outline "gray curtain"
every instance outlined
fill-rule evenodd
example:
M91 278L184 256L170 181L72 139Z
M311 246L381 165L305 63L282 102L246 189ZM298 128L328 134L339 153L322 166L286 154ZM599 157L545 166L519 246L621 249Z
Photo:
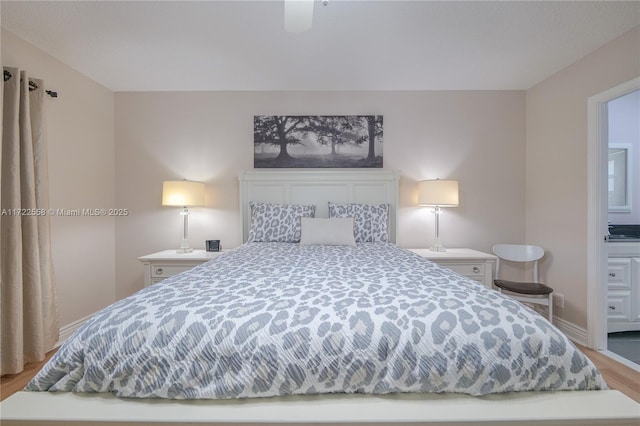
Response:
M29 79L26 72L13 68L4 68L5 79L3 86L2 150L0 160L0 209L0 321L1 375L22 372L25 363L42 360L47 351L51 350L59 338L58 317L55 293L55 283L51 255L49 218L47 211L49 207L45 104L45 88L42 80Z

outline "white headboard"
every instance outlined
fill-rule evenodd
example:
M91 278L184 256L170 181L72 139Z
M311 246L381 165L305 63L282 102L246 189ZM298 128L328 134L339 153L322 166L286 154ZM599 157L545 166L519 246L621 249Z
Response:
M399 173L395 171L381 170L319 170L315 169L305 170L251 170L241 172L238 177L240 188L240 210L242 221L242 241L246 242L249 234L251 214L249 206L250 201L293 204L316 204L316 217L328 217L328 202L342 203L389 204L390 208L389 221L389 233L390 241L396 243L396 219L398 200Z

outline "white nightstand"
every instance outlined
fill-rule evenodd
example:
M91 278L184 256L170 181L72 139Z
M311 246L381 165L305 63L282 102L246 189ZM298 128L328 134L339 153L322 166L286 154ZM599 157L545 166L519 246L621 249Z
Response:
M493 284L493 266L496 261L496 256L486 253L466 248L449 248L444 252L435 252L428 249L408 249L411 251L427 259L453 270L458 273L467 277L483 283L487 287L491 288Z
M192 268L216 257L224 252L208 252L204 250L195 250L190 253L179 254L174 250L166 250L139 257L138 260L142 262L144 266L144 286L146 287L161 281L169 277Z

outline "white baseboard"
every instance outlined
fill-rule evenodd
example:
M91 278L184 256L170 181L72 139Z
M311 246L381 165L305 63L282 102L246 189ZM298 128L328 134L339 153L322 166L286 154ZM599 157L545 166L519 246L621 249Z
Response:
M626 366L640 373L640 365L637 364L615 353L608 350L602 350L601 353Z
M561 331L571 340L583 346L587 346L588 336L587 330L561 318L557 317L554 317L553 320L554 325Z
M89 319L94 315L90 315L75 321L60 328L59 335L59 341L55 344L54 348L58 347L78 329Z

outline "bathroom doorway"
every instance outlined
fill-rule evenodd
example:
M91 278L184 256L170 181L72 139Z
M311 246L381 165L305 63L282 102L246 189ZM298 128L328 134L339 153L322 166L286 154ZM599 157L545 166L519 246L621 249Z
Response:
M634 114L628 107L638 102L640 91L640 77L589 98L588 203L588 346L599 350L639 371L639 365L621 355L610 351L609 344L616 349L619 342L609 339L608 317L614 317L620 323L623 317L640 320L640 293L631 290L627 281L616 283L617 279L631 280L632 267L629 259L614 259L613 264L614 270L610 269L609 259L610 253L616 258L620 247L627 248L621 240L628 230L615 241L609 241L609 220L614 225L634 225L633 218L640 213L640 197L637 192L640 180L631 173L640 167L640 149L632 139L640 137L640 121L637 109ZM633 277L640 280L640 266ZM632 331L619 327L615 331ZM638 337L629 335L629 341ZM631 307L632 302L639 306ZM625 123L625 130L620 126ZM619 227L615 232L622 232ZM624 349L617 352L625 353ZM609 201L611 193L611 208Z
M607 172L608 225L610 235L608 240L607 331L607 350L640 366L640 89L631 92L607 102L608 144Z

